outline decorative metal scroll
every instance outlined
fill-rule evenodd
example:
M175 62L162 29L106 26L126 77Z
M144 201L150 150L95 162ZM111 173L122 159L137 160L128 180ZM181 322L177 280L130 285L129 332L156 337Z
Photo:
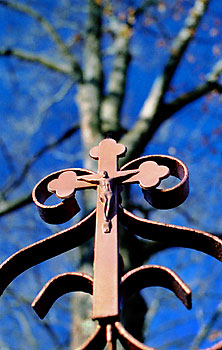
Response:
M85 218L71 227L33 244L17 252L0 265L0 294L19 275L28 269L46 260L77 247L95 235L93 277L82 273L65 273L52 278L42 289L33 302L32 306L40 318L44 318L56 300L65 293L79 291L85 292L93 295L93 302L92 319L98 320L98 324L94 332L78 350L103 350L107 344L109 350L116 350L116 340L119 339L125 349L132 350L151 350L153 349L141 343L128 333L119 320L120 308L120 299L124 301L135 292L150 286L162 286L172 291L189 310L192 306L191 299L191 289L171 270L163 266L149 265L139 267L120 277L120 269L118 239L118 225L119 221L129 232L135 233L142 238L159 242L164 242L172 246L192 248L212 256L222 262L222 240L206 232L173 225L164 224L140 218L124 209L121 205L120 192L125 184L138 183L142 189L145 199L153 206L160 209L168 209L178 206L187 198L189 190L188 171L184 163L174 157L158 155L145 156L132 161L118 170L118 158L124 156L126 147L112 139L104 139L100 144L90 150L90 156L98 161L98 173L84 169L65 169L51 174L42 179L35 187L33 191L33 198L42 219L49 223L56 224L68 221L80 210L75 197L75 191L92 188L97 189L97 207ZM181 180L176 186L166 189L158 189L161 180L171 175ZM58 204L51 206L43 204L54 192L62 201ZM222 342L208 349L215 350L222 349Z

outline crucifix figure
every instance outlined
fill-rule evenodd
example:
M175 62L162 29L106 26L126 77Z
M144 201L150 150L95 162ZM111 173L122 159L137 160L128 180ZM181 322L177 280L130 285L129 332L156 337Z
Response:
M112 182L113 180L110 178L109 177L107 172L106 171L102 171L101 175L101 179L99 180L100 192L100 200L103 205L104 209L104 221L103 225L104 233L106 233L110 232L110 216L112 208L113 197Z
M195 249L210 255L222 261L222 240L208 233L184 227L160 223L140 218L129 212L121 206L120 193L124 185L138 183L142 189L145 199L153 206L160 209L168 209L178 206L187 198L189 190L188 171L184 163L173 157L157 155L141 157L128 163L119 170L118 165L118 158L124 156L126 152L126 147L112 139L105 139L90 150L90 156L98 161L98 173L84 169L65 169L51 174L42 179L35 187L33 191L33 198L42 219L49 223L57 224L65 222L72 218L80 210L74 195L76 191L92 188L97 190L97 200L96 209L85 218L71 227L24 248L14 254L2 263L0 267L0 294L19 275L27 269L55 256L63 253L78 246L94 236L95 227L95 235L93 277L86 274L73 272L61 274L51 279L42 289L33 302L32 305L40 318L44 318L55 301L67 292L82 291L93 295L93 305L92 318L98 321L98 325L90 338L81 346L78 350L102 350L108 344L108 350L116 350L116 339L118 338L126 350L152 350L137 340L125 330L119 319L120 311L120 298L124 301L134 292L150 286L160 286L171 289L187 308L191 309L191 292L188 286L171 270L165 267L153 265L141 266L127 273L123 276L119 276L119 249L118 226L119 221L129 231L145 239L166 243L172 246L185 247ZM179 178L180 182L171 188L163 189L157 187L161 181L170 175ZM50 206L44 203L53 193L62 200L59 204Z
M113 199L114 199L112 186L113 180L112 178L109 178L107 171L103 170L100 174L100 178L93 179L79 178L79 180L82 180L88 182L92 184L98 184L99 186L99 191L100 195L99 196L100 200L103 205L104 216L103 229L104 233L106 233L110 232L110 218L112 209Z

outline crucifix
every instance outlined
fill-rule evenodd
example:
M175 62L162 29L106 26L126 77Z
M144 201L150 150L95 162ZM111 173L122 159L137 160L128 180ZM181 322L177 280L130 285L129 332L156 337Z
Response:
M133 170L117 171L118 158L124 155L126 151L125 146L118 144L112 139L104 139L99 145L91 149L90 154L91 157L98 160L98 173L91 175L86 175L78 177L74 172L70 171L61 175L59 179L52 180L48 185L49 191L57 194L58 197L63 199L71 197L78 186L79 181L81 186L97 185L97 204L96 221L95 244L94 269L93 306L93 319L98 319L108 317L115 317L119 315L119 293L118 289L119 281L119 270L118 227L118 200L119 186L128 183L134 183L138 182L143 189L155 187L160 183L160 180L169 176L169 169L164 165L158 166L154 161L146 161L140 165L139 169ZM101 291L107 297L105 298L101 297Z
M57 224L68 221L80 210L75 197L75 192L89 188L96 189L97 193L96 209L85 218L72 226L49 237L24 248L14 254L0 265L0 294L20 274L31 267L44 261L78 246L94 236L95 227L95 238L93 272L93 277L82 273L64 273L53 278L45 285L31 304L40 318L44 318L56 300L67 292L82 291L93 295L93 304L92 319L97 320L98 324L92 336L78 350L103 350L107 343L109 350L116 350L116 342L118 338L126 350L154 350L135 339L123 326L120 321L120 299L124 301L134 292L150 286L160 286L171 289L187 308L191 309L191 292L188 286L171 270L163 266L151 265L141 266L121 276L120 272L118 226L119 222L130 232L146 239L167 243L172 246L185 247L198 250L210 255L221 261L222 257L222 240L208 233L184 227L160 223L138 217L122 207L120 195L124 185L138 183L142 189L145 199L153 206L160 209L168 209L178 206L187 198L189 190L188 171L184 163L173 157L157 155L141 157L128 163L119 170L118 165L118 158L124 156L126 152L126 147L110 138L101 141L99 145L94 147L90 151L90 156L98 161L98 169L97 173L84 169L65 169L51 174L42 179L35 187L33 191L33 198L42 219L49 223ZM170 176L178 177L180 181L177 185L166 189L162 189L158 187L161 181ZM46 200L54 193L62 201L55 205L47 205Z

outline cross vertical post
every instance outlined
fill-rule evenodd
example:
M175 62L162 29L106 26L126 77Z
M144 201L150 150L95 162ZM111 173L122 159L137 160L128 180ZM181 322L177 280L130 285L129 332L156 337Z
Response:
M118 196L118 186L112 179L114 178L117 171L117 160L119 156L125 153L125 147L122 145L116 144L114 140L106 139L98 146L93 148L90 153L91 157L98 159L98 173L107 176L104 180L99 181L107 181L112 193L104 194L109 196L103 199L104 193L104 188L103 183L98 187L97 194L97 214L95 238L94 274L93 305L93 313L92 318L97 319L109 317L117 317L119 313L118 287L119 283L119 268L118 259L119 255L118 230L117 214L118 204L117 200ZM107 210L107 227L104 229L104 211ZM110 203L105 203L102 201L107 201Z

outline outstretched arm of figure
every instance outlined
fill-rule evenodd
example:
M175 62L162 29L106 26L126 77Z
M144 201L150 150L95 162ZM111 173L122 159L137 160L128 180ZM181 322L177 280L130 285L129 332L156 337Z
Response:
M18 276L25 271L34 266L51 258L61 254L74 248L80 245L88 240L93 237L95 231L91 228L95 226L95 216L96 211L94 210L85 218L78 223L69 228L59 232L49 237L39 241L24 248L14 254L6 260L0 265L0 296L9 284Z
M79 182L80 181L82 181L92 184L99 184L100 178L98 177L99 178L94 178L90 175L85 175L87 176L82 176L78 177Z

